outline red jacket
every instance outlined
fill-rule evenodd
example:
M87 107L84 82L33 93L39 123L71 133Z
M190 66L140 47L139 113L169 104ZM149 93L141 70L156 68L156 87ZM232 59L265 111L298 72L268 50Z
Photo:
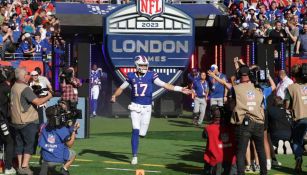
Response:
M236 146L235 148L236 143L235 139L234 128L229 125L211 124L207 126L206 125L205 130L208 136L206 148L204 155L204 159L206 163L210 164L211 166L215 166L216 164L224 162L228 162L234 164L235 164L236 160Z

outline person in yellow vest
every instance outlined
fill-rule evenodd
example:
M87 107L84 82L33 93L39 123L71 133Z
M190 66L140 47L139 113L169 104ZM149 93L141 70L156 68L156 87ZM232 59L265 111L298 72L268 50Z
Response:
M232 88L234 94L233 97L235 97L235 105L231 119L231 123L236 126L237 148L237 175L245 175L245 157L248 144L249 140L253 139L255 144L259 159L260 167L260 175L267 175L267 164L264 147L264 123L263 94L261 89L255 87L253 83L250 80L249 76L250 70L248 66L244 65L239 68L240 83L236 85Z
M250 68L245 65L241 65L238 70L239 83L233 86L229 83L220 79L212 74L212 72L208 71L208 75L224 85L227 89L232 90L235 103L231 119L231 123L236 126L237 152L237 175L245 175L245 157L249 140L252 139L254 140L257 152L259 158L260 168L260 175L267 175L267 164L265 152L264 147L264 114L263 103L264 97L261 89L255 87L249 78L250 74Z
M304 150L303 144L304 140L304 136L306 135L307 131L307 75L307 64L303 64L303 66L299 65L294 65L292 68L292 76L295 77L296 82L288 86L286 90L285 99L285 105L286 109L292 110L293 114L294 123L292 137L293 135L293 149L295 156L296 163L295 168L296 173L298 174L302 173L302 157Z
M16 68L15 71L16 83L12 86L11 91L10 105L11 113L11 124L14 129L15 135L15 150L18 160L18 174L23 174L32 175L33 173L29 167L29 162L33 153L35 149L36 137L38 130L38 113L34 106L38 106L43 104L47 102L52 96L49 91L46 96L41 98L37 97L27 83L26 77L28 73L24 68Z

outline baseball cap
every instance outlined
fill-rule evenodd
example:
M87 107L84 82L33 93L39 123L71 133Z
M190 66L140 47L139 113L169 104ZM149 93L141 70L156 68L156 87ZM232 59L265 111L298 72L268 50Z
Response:
M214 65L211 65L210 70L213 71L219 68L218 67L216 64L212 64Z
M243 23L242 26L243 29L248 29L249 25L248 23Z
M46 32L46 37L51 37L52 33L51 35L51 32Z
M28 33L25 33L24 36L27 38L32 36Z
M38 75L38 72L37 71L33 71L29 74L32 76Z
M30 22L29 21L33 22L33 19L29 18L25 19L26 22Z
M244 76L250 75L249 74L250 70L248 66L244 65L239 68L239 73L238 71L239 75Z
M49 11L45 14L48 16L54 15L53 14L53 13Z
M250 6L248 10L249 12L251 10L256 11L256 8L254 6Z

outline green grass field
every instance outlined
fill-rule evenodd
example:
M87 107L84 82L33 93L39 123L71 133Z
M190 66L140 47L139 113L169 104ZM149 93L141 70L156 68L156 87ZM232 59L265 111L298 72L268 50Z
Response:
M182 118L152 118L148 134L146 138L140 140L139 157L139 165L135 166L130 165L131 153L130 138L131 126L130 119L126 118L95 118L91 120L91 133L89 139L80 139L75 142L74 149L78 155L77 159L70 171L72 175L135 175L135 169L143 169L148 172L144 174L180 175L195 174L201 174L201 170L203 166L203 153L205 145L205 141L201 137L202 129L193 126L190 119ZM274 175L291 174L295 174L293 170L294 164L294 160L293 155L281 155L277 157L283 165L280 167L275 167L268 173ZM34 157L33 163L35 167L35 172L38 172L39 169L35 163L38 159ZM303 163L303 169L305 174L307 174L307 168L306 163Z

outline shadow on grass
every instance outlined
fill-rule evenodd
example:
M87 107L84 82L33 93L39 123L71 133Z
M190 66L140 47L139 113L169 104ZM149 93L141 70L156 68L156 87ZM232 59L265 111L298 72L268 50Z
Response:
M294 168L295 167L291 168L282 166L277 166L279 167L272 167L272 169L283 173L290 174L296 174ZM303 175L303 174L307 174L307 172L302 171L304 172L300 173Z
M166 165L166 168L172 170L176 172L179 172L189 174L202 174L203 170L203 167L199 167L192 165L187 164L182 162L179 162L175 164L170 164Z
M62 175L60 172L60 167L61 169L62 165L58 165L58 167L57 165L55 169L53 169L49 168L48 170L48 174L55 175ZM36 165L38 166L32 166L31 169L32 170L34 175L39 175L40 173L41 168L40 165Z
M196 163L202 163L204 162L203 158L204 152L205 147L197 145L190 145L185 147L189 147L188 148L181 151L181 154L179 154L171 155L178 158L178 160L182 160L191 162Z
M191 121L187 121L173 120L169 120L167 121L171 124L170 125L181 127L194 127L195 126L192 122L192 118Z
M149 131L146 136L145 139L150 139L169 140L173 140L192 141L199 141L201 138L202 131ZM114 133L96 133L91 135L94 136L103 136L122 137L129 138L131 137L131 133L129 132L118 132Z
M129 162L129 157L123 154L127 154L125 153L114 152L106 151L100 151L88 149L83 149L78 155L82 156L84 154L94 154L99 156L108 158L118 160L118 161Z

